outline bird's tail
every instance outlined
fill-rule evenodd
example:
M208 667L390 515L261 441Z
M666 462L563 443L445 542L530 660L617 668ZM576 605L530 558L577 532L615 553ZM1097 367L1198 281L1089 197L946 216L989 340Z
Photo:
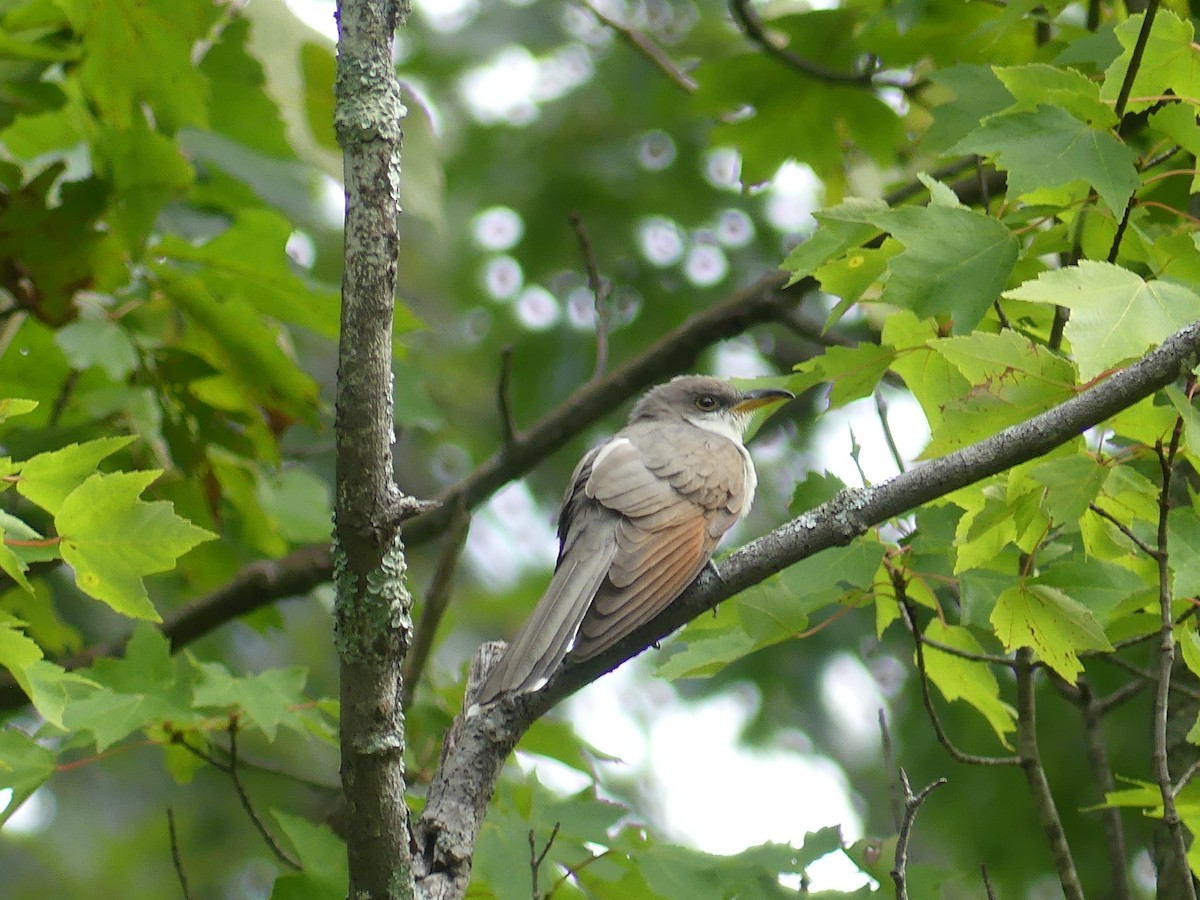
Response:
M506 693L534 691L541 687L556 669L569 651L588 608L608 573L616 548L614 528L610 522L593 521L572 537L570 552L565 554L546 591L528 620L509 644L500 660L488 676L475 700L476 705L484 706Z

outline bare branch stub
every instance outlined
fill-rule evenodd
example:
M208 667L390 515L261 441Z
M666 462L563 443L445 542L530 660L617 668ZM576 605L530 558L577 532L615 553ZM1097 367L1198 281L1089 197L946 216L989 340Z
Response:
M518 433L515 423L511 400L511 375L513 348L511 344L506 344L501 350L499 375L497 380L496 393L496 399L502 435L501 452L509 452L517 440Z
M576 235L585 266L589 286L593 296L595 315L596 339L596 355L594 372L592 378L596 380L602 377L607 368L608 358L609 307L607 301L610 290L601 277L592 244L581 215L573 211L569 217L569 221Z
M558 834L561 823L556 821L545 844L540 852L537 851L535 830L531 828L528 832L528 841L530 853L530 862L532 885L532 900L540 900L541 896L539 881L540 868L548 855Z
M166 810L169 843L172 857L173 866L180 886L182 897L186 900L191 900L192 896L182 860L177 833L173 807L168 806Z
M931 792L947 783L947 779L943 777L937 779L918 792L914 794L904 769L900 769L899 774L904 806L904 814L896 846L893 868L890 873L894 885L897 900L908 900L907 877L908 848L917 813Z
M238 750L237 737L239 729L239 721L237 715L230 715L228 731L230 742L228 771L240 802L258 832L277 859L289 868L300 870L300 865L280 845L253 804L241 780L238 768Z

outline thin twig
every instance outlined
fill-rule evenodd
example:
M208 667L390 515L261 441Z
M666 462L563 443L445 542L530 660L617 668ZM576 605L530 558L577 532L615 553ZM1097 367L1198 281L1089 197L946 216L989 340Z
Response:
M1124 118L1126 106L1142 59L1159 5L1159 0L1150 0L1146 8L1143 20L1116 102L1114 110L1118 122Z
M402 692L404 709L409 708L417 686L421 678L440 624L451 599L451 591L457 568L469 531L470 517L464 505L460 503L451 522L433 572L416 625L413 642L404 664Z
M1148 681L1137 680L1129 682L1105 697L1096 702L1098 714L1102 717L1135 696L1146 688Z
M1113 238L1106 259L1110 264L1115 263L1119 254L1121 244L1130 219L1132 209L1136 201L1135 197L1131 196L1124 209Z
M1156 553L1158 569L1160 618L1157 685L1153 714L1153 760L1155 776L1163 802L1163 820L1170 835L1177 864L1186 871L1188 848L1188 839L1175 802L1176 794L1171 778L1168 739L1168 721L1172 671L1176 654L1172 608L1173 595L1169 563L1168 540L1171 484L1174 464L1183 430L1183 418L1178 417L1169 444L1164 450L1161 442L1157 445L1161 475ZM1178 881L1185 888L1183 897L1196 900L1195 882L1191 876L1184 876ZM1148 8L1147 17L1152 15Z
M906 471L906 465L897 445L887 417L888 406L881 390L877 388L874 392L874 400L876 412L879 419L886 443L894 461L900 473Z
M1013 327L1002 307L999 300L993 301L993 310L995 311L1001 329L1007 331L1013 330Z
M683 92L690 94L697 90L698 84L690 75L683 71L669 58L667 54L642 32L617 21L604 13L588 0L577 0L581 6L590 12L596 19L615 32L631 47L645 58Z
M182 731L172 731L168 726L168 733L172 743L182 747L193 755L222 772L228 773L229 765L220 761L213 756L188 742Z
M1158 684L1159 674L1142 669L1136 665L1113 653L1105 653L1097 658L1134 675L1147 684ZM1195 700L1200 700L1200 690L1193 687L1176 682L1172 682L1169 686L1169 690L1183 695ZM1160 636L1160 632L1155 631L1151 636Z
M767 33L762 21L751 7L750 0L730 0L729 7L733 17L747 36L768 55L806 76L828 84L868 86L873 83L878 65L872 57L860 71L846 72L832 69L805 59L792 51L777 45Z
M563 884L569 879L573 878L578 879L578 873L590 865L608 856L614 852L612 849L607 849L602 852L591 855L585 860L574 866L563 864L564 872L546 894L546 897L552 897Z
M575 233L584 262L588 281L594 300L596 331L596 352L595 365L592 380L598 380L606 373L608 358L609 307L607 302L609 290L601 277L592 245L581 216L576 210L569 214L569 221Z
M1131 90L1137 75L1159 5L1159 0L1150 0L1146 8L1140 30L1115 104L1114 111L1118 124L1118 133L1120 133L1124 122L1125 113ZM1124 208L1107 255L1107 262L1114 263L1118 257L1121 244L1130 219L1132 209L1137 199L1131 194Z
M976 154L973 159L980 190L980 201L985 214L990 215L990 193L984 168L982 157Z
M185 870L182 862L174 816L173 808L168 806L166 810L169 842L173 864L184 900L191 900L191 895Z
M890 874L895 888L896 900L908 900L907 881L906 881L908 846L918 810L930 793L937 788L947 783L947 779L942 776L914 795L906 773L901 767L899 774L904 800L904 817L899 832L895 853L894 866Z
M1101 508L1094 503L1089 503L1089 510L1107 520L1115 526L1131 541L1140 549L1149 556L1153 558L1157 555L1156 550L1137 536L1132 530L1121 522L1112 514Z
M906 587L902 573L898 570L893 570L891 574L897 598L905 614L906 621L914 640L917 668L922 700L938 740L954 760L965 764L989 766L1020 765L1020 760L1018 756L1004 757L992 757L970 754L960 750L950 739L943 726L934 706L930 690L924 652L924 642L919 630L915 607L907 595Z
M560 828L560 822L556 822L549 837L540 853L536 850L536 838L534 829L528 830L528 841L530 853L530 862L532 882L532 900L541 900L539 885L539 873L540 867L545 860L555 840Z
M241 781L238 769L238 760L237 737L239 725L237 715L232 715L229 720L230 758L228 770L239 799L245 811L271 851L281 862L291 868L299 870L300 866L278 843L253 805Z
M996 896L987 871L986 865L981 862L980 867L981 875L986 892L987 900L996 900Z
M1054 317L1048 339L1048 347L1052 350L1056 350L1060 349L1065 332L1065 328L1070 316L1070 312L1067 307L1056 305L1054 312Z
M512 344L507 344L501 348L500 369L497 384L496 393L502 436L501 449L503 453L507 454L517 441L517 432L511 402L510 388L513 348Z
M891 735L887 722L885 710L881 707L878 712L878 722L880 730L885 769L887 773L889 796L894 827L899 831L904 817L903 799L899 777L899 771L896 766Z
M1015 669L1016 661L1010 657L993 654L971 652L947 644L922 634L920 638L923 644L944 653L969 661ZM1033 666L1037 667L1041 664L1034 661Z
M1038 817L1046 836L1066 900L1085 900L1078 874L1040 757L1037 739L1036 712L1030 649L1021 647L1017 652L1017 736L1019 761L1030 789Z
M1200 758L1193 761L1176 782L1171 790L1173 794L1176 798L1200 768Z
M1083 721L1086 751L1101 800L1117 788L1109 760L1103 732L1102 711L1088 681L1081 677L1077 684L1077 705ZM1132 895L1128 877L1126 844L1120 808L1104 805L1098 809L1109 863L1109 900L1131 900Z
M239 755L238 765L242 770L248 769L282 778L317 791L326 792L340 791L342 786L288 771L272 764L247 759ZM181 747L206 763L222 772L229 773L229 764L197 747L188 742L184 732L168 728L170 742ZM214 748L223 752L228 752L214 745Z

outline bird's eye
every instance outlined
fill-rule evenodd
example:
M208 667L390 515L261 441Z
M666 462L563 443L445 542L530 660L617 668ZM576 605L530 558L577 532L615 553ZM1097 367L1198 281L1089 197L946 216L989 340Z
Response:
M718 402L712 395L701 395L694 401L697 408L703 411L711 411L717 408Z

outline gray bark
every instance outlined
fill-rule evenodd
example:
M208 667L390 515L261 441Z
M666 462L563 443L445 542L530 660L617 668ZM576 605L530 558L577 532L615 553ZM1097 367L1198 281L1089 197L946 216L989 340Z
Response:
M334 560L335 639L340 661L342 783L346 802L346 834L350 898L411 898L414 892L405 797L404 722L401 698L401 666L411 639L411 599L404 584L405 562L399 522L414 504L400 494L392 479L392 322L398 239L401 121L404 111L391 57L394 32L407 10L398 0L344 0L338 4L339 29L335 126L344 154L346 200L345 251L335 428L336 451Z

